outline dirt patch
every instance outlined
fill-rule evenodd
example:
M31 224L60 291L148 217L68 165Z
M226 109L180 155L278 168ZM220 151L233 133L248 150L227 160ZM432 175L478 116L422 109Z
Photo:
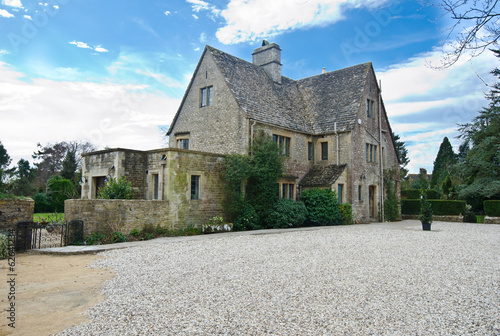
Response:
M15 329L9 326L9 314L6 310L10 307L8 298L10 290L8 260L0 260L0 336L11 335L49 335L56 334L72 326L87 321L86 310L102 300L101 289L102 282L113 277L113 272L107 269L87 268L91 263L99 257L95 255L72 255L68 256L38 255L27 254L23 253L16 256L15 273Z

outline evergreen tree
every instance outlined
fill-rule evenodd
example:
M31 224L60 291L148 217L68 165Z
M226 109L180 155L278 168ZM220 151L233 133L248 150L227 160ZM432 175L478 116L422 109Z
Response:
M464 187L459 193L459 198L464 199L477 211L482 209L482 202L486 199L500 199L500 83L498 80L486 97L489 101L488 107L482 109L476 117L469 123L461 125L459 129L461 138L471 146L466 153L465 158L463 163L459 165L459 169L462 176L467 176ZM500 79L500 69L497 68L491 73ZM500 50L494 50L495 56L500 57Z
M76 185L76 182L75 175L78 165L77 161L76 160L76 154L74 150L68 149L68 150L62 164L61 176L65 179L72 181L72 183Z
M398 153L398 157L400 162L400 177L403 181L406 177L408 172L408 169L406 167L410 161L408 155L408 150L406 147L406 143L400 140L400 136L396 134L393 131L393 136L397 153Z
M445 137L442 142L439 149L438 153L434 162L434 166L432 174L431 184L431 188L440 188L442 183L448 174L450 169L457 161L456 155L453 150L452 146L447 137Z
M6 175L7 169L11 162L11 159L3 145L0 140L0 192L4 192L4 181L6 177Z
M33 181L35 177L35 171L30 165L29 161L22 159L20 159L17 166L13 172L15 179L12 184L12 189L14 193L19 196L31 196L33 193Z

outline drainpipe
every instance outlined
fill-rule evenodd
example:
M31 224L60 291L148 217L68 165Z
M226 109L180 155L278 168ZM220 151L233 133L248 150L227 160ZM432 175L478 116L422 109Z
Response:
M382 134L382 115L381 92L382 91L381 84L381 80L379 80L379 92L378 99L379 123L379 140L380 148L379 153L380 171L381 199L381 217L382 222L385 222L384 199L384 179L383 172L384 174L383 158L382 154L383 150L382 149L383 145Z
M254 127L256 123L256 121L255 120L249 119L250 123L251 121L250 128L250 149L252 150L253 145L254 131Z
M335 122L334 125L334 132L336 136L336 151L337 165L339 165L340 164L340 160L339 156L340 152L339 141L339 135L337 131L337 122Z

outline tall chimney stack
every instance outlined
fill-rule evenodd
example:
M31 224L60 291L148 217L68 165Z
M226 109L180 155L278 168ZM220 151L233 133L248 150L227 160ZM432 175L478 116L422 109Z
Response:
M275 83L281 84L281 50L278 44L274 43L270 43L264 40L261 47L254 50L253 55L253 64L263 67L266 72Z

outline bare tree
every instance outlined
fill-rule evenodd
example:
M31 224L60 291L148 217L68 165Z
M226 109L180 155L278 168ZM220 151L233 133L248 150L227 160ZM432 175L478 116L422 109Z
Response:
M433 6L439 8L443 13L441 19L450 16L453 21L452 25L446 29L447 33L447 37L443 44L445 54L442 59L442 63L441 68L447 68L456 63L465 52L470 52L471 58L479 55L489 48L497 48L500 36L500 15L498 5L498 0L420 0L420 3L425 6Z

